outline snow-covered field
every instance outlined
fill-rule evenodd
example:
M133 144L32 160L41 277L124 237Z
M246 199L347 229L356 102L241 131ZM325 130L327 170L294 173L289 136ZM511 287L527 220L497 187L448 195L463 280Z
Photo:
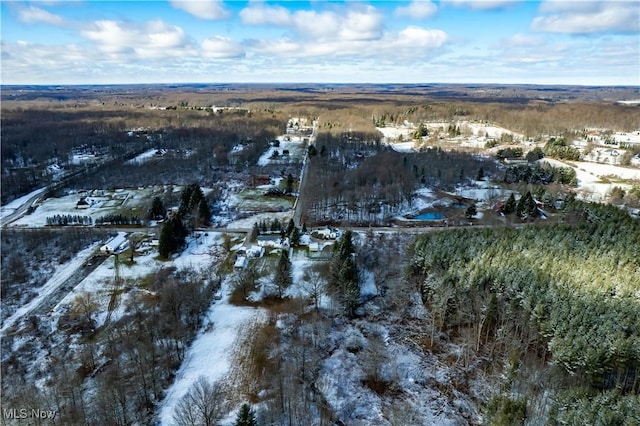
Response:
M266 319L267 315L265 310L257 308L232 306L227 302L231 290L230 285L230 280L226 280L221 291L225 294L222 299L213 304L206 315L205 328L198 335L188 350L173 383L166 392L165 397L160 406L159 416L160 424L166 426L177 424L173 417L176 405L189 389L200 377L204 377L211 382L220 382L225 380L231 371L234 361L239 353L246 334L250 329Z
M499 139L504 135L512 135L515 140L524 140L523 135L495 125L466 121L459 121L455 122L426 122L424 124L431 133L438 132L442 135L446 134L447 130L450 125L455 125L460 129L461 135L453 138L447 138L447 142L453 142L458 144L462 147L475 148L484 148L487 138L494 139ZM395 150L399 152L410 152L416 149L412 134L416 130L416 126L408 123L400 126L377 127L376 129L383 135L383 141L387 143Z
M258 160L257 164L260 166L266 166L273 163L278 164L285 162L302 162L305 153L304 152L306 144L301 136L288 136L283 135L276 138L280 143L278 147L270 146L262 155ZM278 150L279 156L272 159L273 153ZM282 156L285 150L289 151L289 156ZM286 140L287 136L290 140Z
M610 182L605 181L606 177L610 177L614 176L624 180L640 181L640 169L628 168L597 163L583 162L572 162L566 163L559 160L545 158L539 161L548 163L556 167L572 167L576 172L578 183L578 192L581 197L587 200L600 202L605 200L608 193L616 186L629 189L630 185L624 183Z
M26 227L43 227L47 225L46 218L58 215L62 216L69 215L87 216L94 220L104 215L121 213L127 215L136 214L143 220L146 210L150 207L153 196L161 196L170 187L158 186L149 186L151 187L118 189L114 191L100 190L72 193L56 198L48 198L40 202L34 212L24 216L11 224L11 226ZM77 209L77 203L83 197L90 205L85 209ZM18 207L19 199L6 206L9 213L9 209ZM175 186L170 189L175 193L181 192L181 187ZM211 192L212 188L202 188L205 195ZM26 196L20 199L27 200Z

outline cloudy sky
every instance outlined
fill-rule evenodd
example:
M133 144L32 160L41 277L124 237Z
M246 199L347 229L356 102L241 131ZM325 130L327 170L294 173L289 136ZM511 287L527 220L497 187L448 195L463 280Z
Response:
M79 84L221 82L436 83L510 83L616 85L640 85L640 4L637 0L615 1L420 0L408 1L335 1L321 0L299 1L231 1L207 0L129 1L62 0L21 1L0 1L1 25L1 84Z

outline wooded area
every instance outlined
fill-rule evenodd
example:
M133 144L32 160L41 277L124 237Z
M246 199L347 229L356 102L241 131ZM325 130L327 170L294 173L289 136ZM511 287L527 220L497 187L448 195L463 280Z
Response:
M413 248L411 272L417 279L434 325L432 332L443 331L453 336L465 336L479 354L503 360L513 359L511 380L506 383L502 394L521 401L535 400L543 390L534 387L516 388L515 384L525 380L526 363L533 363L538 370L554 369L556 376L544 389L554 389L563 397L554 402L555 415L548 418L550 424L581 415L577 412L590 398L594 403L607 401L613 393L622 402L614 407L604 404L588 410L596 424L612 424L603 419L625 419L638 418L640 407L638 396L640 389L640 336L637 325L640 309L637 294L640 277L640 223L614 207L573 202L565 209L580 216L586 223L548 227L527 227L517 230L505 229L464 230L426 235L417 239ZM541 415L531 403L525 411L532 418ZM566 398L575 400L573 404L565 405Z

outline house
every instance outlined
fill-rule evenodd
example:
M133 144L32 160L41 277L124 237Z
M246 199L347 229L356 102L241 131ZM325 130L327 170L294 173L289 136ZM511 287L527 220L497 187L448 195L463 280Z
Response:
M310 244L309 242L309 251L312 252L316 252L320 251L320 247L319 243L315 242L311 242Z
M264 247L258 245L254 245L249 248L246 251L247 256L255 258L259 258L263 256L265 252L265 251Z
M124 251L129 248L129 242L126 236L127 234L121 231L118 235L109 240L106 244L100 247L100 252L108 254L118 254Z
M253 182L253 186L264 185L272 184L271 183L271 179L269 175L267 174L254 174L252 178Z
M83 197L78 201L76 205L76 209L88 209L90 206L89 202Z
M234 264L234 269L236 270L240 270L245 269L248 265L248 261L247 257L243 256L238 256Z

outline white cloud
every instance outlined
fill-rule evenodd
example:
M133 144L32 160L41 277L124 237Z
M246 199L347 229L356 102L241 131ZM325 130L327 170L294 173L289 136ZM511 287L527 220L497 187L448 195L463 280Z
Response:
M397 47L430 49L439 48L449 39L446 33L440 30L433 30L416 27L408 27L401 31L397 38L396 43Z
M56 26L60 26L65 25L65 21L63 17L51 13L45 10L38 7L32 6L22 7L18 9L18 18L23 22L30 24L42 23Z
M238 12L243 23L251 25L267 25L286 26L292 24L292 16L288 9L280 6L270 6L259 3L254 3Z
M224 7L221 0L169 0L170 4L175 8L183 10L198 18L206 20L220 20L228 18L230 14Z
M347 14L345 18L340 24L339 38L350 40L370 40L379 38L382 34L383 22L382 16L373 6L369 6L362 10L350 10Z
M527 47L540 46L545 44L547 42L541 37L537 36L518 33L506 39L501 40L500 45L508 47Z
M133 56L137 58L156 58L174 56L183 56L194 53L192 43L180 27L167 24L160 20L150 21L141 25L116 21L105 20L95 22L88 28L81 32L82 36L91 41L95 42L100 50L105 53L110 54L112 59L125 59L120 56Z
M489 10L498 9L513 5L523 0L442 0L442 4L450 4L454 6L460 7L464 7L476 10Z
M435 52L445 44L449 39L446 33L440 30L434 30L417 27L408 27L397 33L386 33L377 39L369 40L341 38L319 42L312 40L298 40L294 41L288 38L284 38L277 40L261 40L254 43L250 48L254 56L278 56L283 59L298 58L310 59L315 58L329 61L333 63L346 61L351 62L361 61L365 59L373 59L384 61L420 60L426 58L427 54Z
M626 33L640 33L640 8L636 1L611 1L593 2L587 1L583 2L573 1L547 1L540 6L541 15L534 18L531 25L532 30L544 32L575 34L583 34L609 32Z
M243 57L245 53L244 49L240 43L234 41L229 38L220 36L215 36L205 40L201 45L203 57L221 59L226 59Z
M438 9L436 5L432 2L428 0L424 1L420 0L413 0L408 6L404 6L398 7L395 11L395 15L407 17L417 19L424 19L429 18L435 15Z
M250 25L273 25L289 29L297 39L314 39L319 42L334 40L369 40L380 38L383 32L384 23L382 14L373 6L358 5L354 7L350 7L346 10L328 11L300 10L292 13L288 10L280 6L271 6L256 2L252 2L248 7L241 10L239 14L243 23Z

